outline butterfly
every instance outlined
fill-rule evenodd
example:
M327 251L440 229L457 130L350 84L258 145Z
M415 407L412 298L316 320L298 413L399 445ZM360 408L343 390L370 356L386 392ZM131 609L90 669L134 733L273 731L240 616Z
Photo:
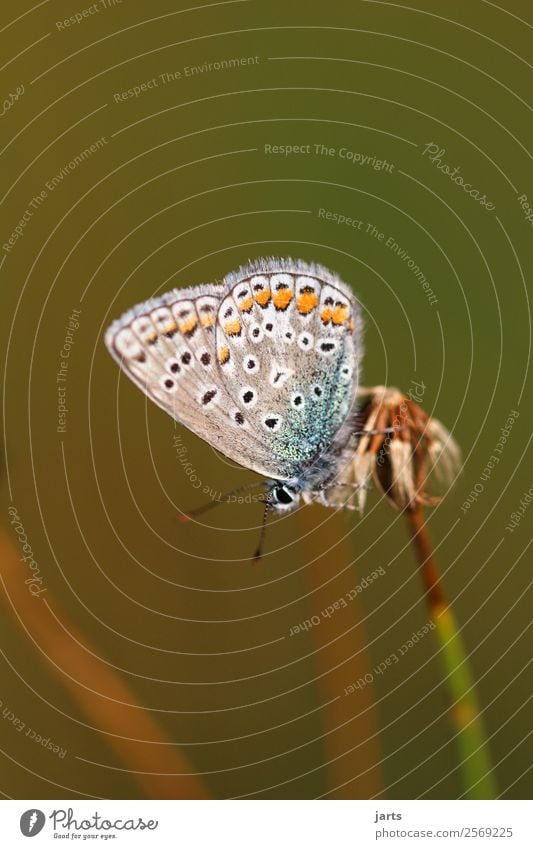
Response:
M339 506L339 485L342 489L342 472L353 455L357 426L357 392L363 347L361 308L349 286L324 267L297 259L260 258L227 275L221 283L173 290L136 306L106 329L105 346L125 373L154 403L221 453L266 479L264 530L267 512L286 513L302 502Z

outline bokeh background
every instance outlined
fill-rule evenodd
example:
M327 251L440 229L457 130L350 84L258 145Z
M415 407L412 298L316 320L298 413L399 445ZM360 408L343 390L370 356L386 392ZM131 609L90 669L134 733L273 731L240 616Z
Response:
M257 503L221 506L192 524L179 525L178 514L204 502L203 486L220 493L255 479L177 425L122 376L101 342L106 325L132 305L165 290L219 279L246 260L265 254L297 256L329 266L354 288L366 315L364 385L423 386L423 407L448 425L464 452L461 475L428 520L446 586L469 654L499 790L507 799L528 796L528 640L531 507L530 401L527 379L531 333L528 276L532 263L532 225L519 197L533 205L531 157L531 7L523 0L419 3L232 0L218 3L46 1L33 5L25 1L1 6L2 174L1 326L4 402L2 513L0 792L8 798L100 797L457 798L463 793L439 647L430 632L382 676L371 672L428 622L428 612L402 517L372 491L363 517L311 507L271 524L262 566L251 565L262 509ZM308 631L290 636L290 629L330 605L380 566L382 573L347 606ZM491 208L467 194L424 151L429 143L438 146L441 163L456 168ZM422 269L437 300L430 301L411 267L386 244L389 237ZM72 333L65 382L56 383L70 316L80 324ZM485 471L510 414L515 416L497 465ZM58 385L66 391L64 430L58 433ZM357 228L323 218L321 209L362 222ZM372 682L346 697L343 689L366 674ZM308 145L300 153L269 152L269 146ZM26 220L13 244L8 241L26 212Z

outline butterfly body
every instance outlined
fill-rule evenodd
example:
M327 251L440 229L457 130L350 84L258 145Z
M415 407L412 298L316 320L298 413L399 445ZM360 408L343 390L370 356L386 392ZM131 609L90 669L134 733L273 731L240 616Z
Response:
M254 261L226 277L221 285L210 284L169 292L135 307L110 326L105 335L106 346L129 378L165 411L226 456L267 478L268 506L280 512L294 509L301 499L329 504L328 491L333 491L353 451L354 424L357 417L356 398L362 352L360 308L350 288L328 269L299 260L270 258Z

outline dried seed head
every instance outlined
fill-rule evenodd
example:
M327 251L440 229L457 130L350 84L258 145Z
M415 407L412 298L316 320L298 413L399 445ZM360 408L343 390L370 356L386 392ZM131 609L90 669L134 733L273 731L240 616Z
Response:
M358 432L362 432L351 460L343 470L339 478L339 484L357 484L357 508L363 511L369 480L373 478L378 487L397 508L402 509L419 504L432 504L440 500L428 494L427 488L429 479L433 474L441 485L449 486L458 473L461 461L459 448L447 430L439 421L428 416L420 406L395 388L375 387L360 390L362 405L357 425Z

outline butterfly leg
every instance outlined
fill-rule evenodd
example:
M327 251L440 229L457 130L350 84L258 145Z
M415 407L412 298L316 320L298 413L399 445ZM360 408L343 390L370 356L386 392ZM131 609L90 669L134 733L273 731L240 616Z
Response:
M262 522L258 544L252 559L255 565L260 565L262 560L262 555L267 523L268 515L272 508L270 500L267 495L265 499L265 504Z
M337 508L353 511L358 509L352 502L353 496L357 493L361 493L361 490L369 491L371 487L364 483L359 483L344 482L340 483L334 483L325 487L321 490L322 496L322 502L324 506ZM328 492L337 493L337 498L330 501L328 497ZM348 490L347 497L342 497L338 491L343 489Z
M351 437L363 436L376 435L384 435L397 432L397 431L405 428L405 425L400 425L394 427L373 429L365 430L361 430L352 432Z

